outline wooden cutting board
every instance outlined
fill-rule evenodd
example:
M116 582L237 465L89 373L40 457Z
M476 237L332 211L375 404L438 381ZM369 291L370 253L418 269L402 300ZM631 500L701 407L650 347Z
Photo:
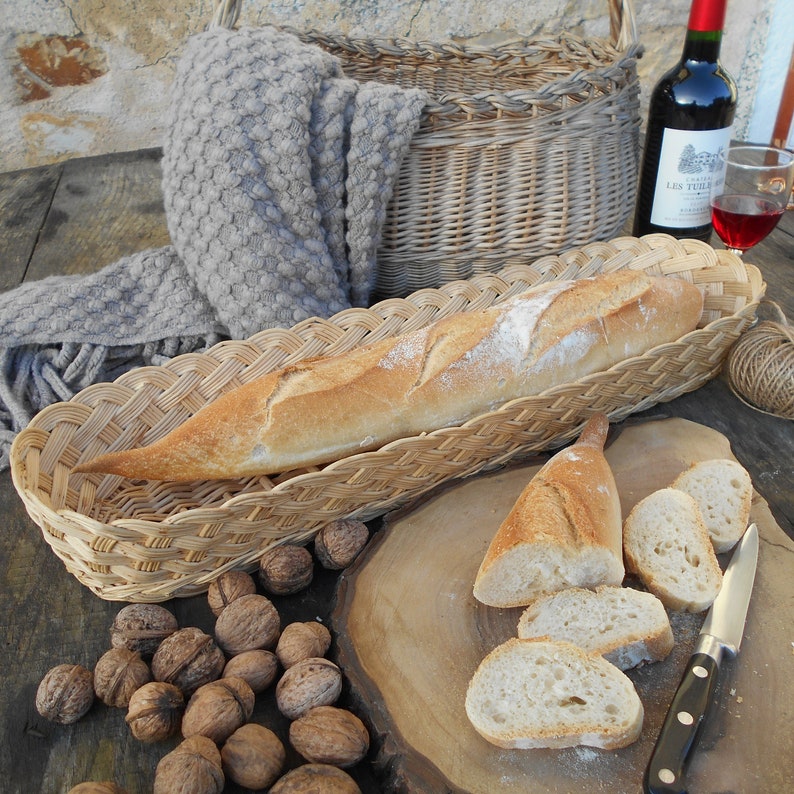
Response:
M394 791L495 793L639 792L644 769L686 660L693 646L704 615L671 614L676 646L667 660L628 672L645 706L645 720L640 740L617 752L584 747L559 750L505 751L490 745L472 729L463 710L466 687L479 662L492 648L514 634L521 609L495 609L478 604L471 594L473 580L492 535L538 466L522 466L461 482L387 518L383 530L341 582L334 619L339 655L358 707L367 713L380 745L378 761ZM726 661L717 703L710 716L690 772L691 793L788 791L794 778L794 544L776 524L765 502L756 494L751 512L760 529L759 565L740 658ZM624 428L606 450L620 490L624 515L643 496L669 482L694 460L732 456L728 441L717 432L683 419L667 419Z

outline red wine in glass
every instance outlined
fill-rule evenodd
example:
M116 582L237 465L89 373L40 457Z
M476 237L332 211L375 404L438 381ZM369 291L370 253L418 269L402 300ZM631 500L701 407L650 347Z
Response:
M744 252L753 247L762 240L774 229L786 208L777 203L755 195L727 194L715 198L712 203L712 221L715 231L728 247Z
M740 256L761 241L775 228L791 197L794 178L794 153L773 147L741 144L729 147L719 153L713 174L710 195L712 226L730 251Z

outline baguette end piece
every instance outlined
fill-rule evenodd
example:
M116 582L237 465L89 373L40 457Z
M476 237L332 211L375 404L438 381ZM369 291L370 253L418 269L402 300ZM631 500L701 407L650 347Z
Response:
M571 587L593 587L606 584L621 585L625 573L623 561L620 500L612 471L603 453L609 422L603 414L596 414L589 420L575 443L553 455L528 483L493 537L476 576L473 591L475 598L488 606L501 607L526 606L542 594Z

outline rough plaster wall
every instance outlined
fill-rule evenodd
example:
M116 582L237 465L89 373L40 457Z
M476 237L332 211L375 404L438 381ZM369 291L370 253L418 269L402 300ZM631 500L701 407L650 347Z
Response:
M216 9L213 0L68 0L0 0L0 172L62 160L70 157L159 146L175 60L186 37L206 26ZM360 35L409 36L417 39L490 41L517 33L529 36L566 29L587 36L608 36L607 0L245 0L239 24L283 24ZM634 0L639 36L648 51L639 66L644 102L655 79L679 57L690 0ZM765 39L764 14L756 14L777 0L733 0L723 50L725 64L737 77L748 75L741 86L746 97L754 90L753 51ZM740 108L740 117L751 106L749 101Z

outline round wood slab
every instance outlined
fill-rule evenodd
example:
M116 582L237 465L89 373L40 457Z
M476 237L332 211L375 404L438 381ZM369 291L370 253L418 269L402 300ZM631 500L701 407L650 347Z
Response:
M478 603L471 594L475 574L496 529L538 466L523 466L464 481L445 489L416 506L392 514L363 557L341 580L334 620L340 660L360 708L367 713L379 750L378 762L392 790L418 792L464 791L472 794L568 792L639 792L643 771L704 615L670 614L677 645L667 660L628 672L645 706L645 720L640 740L619 752L582 747L559 750L505 751L489 744L472 729L464 710L465 689L480 660L494 647L514 634L521 609L494 609ZM691 792L784 791L794 777L794 651L791 618L794 601L794 544L775 523L765 502L756 496L751 516L759 525L761 541L758 571L740 658L725 662L716 706L711 713L690 771ZM624 515L644 495L667 484L693 460L732 456L728 441L717 432L685 420L670 419L624 428L606 451L620 490Z

